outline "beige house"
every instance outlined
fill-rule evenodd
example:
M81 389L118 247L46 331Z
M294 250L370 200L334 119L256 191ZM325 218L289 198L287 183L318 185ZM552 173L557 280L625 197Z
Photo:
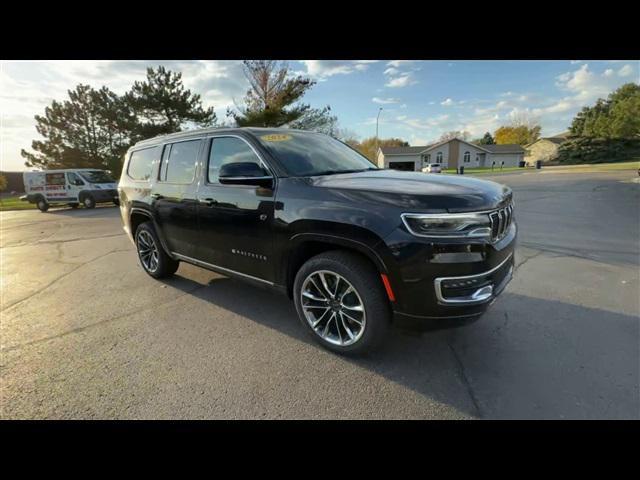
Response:
M526 151L525 158L524 158L528 165L534 165L537 160L540 160L544 163L554 160L557 158L559 146L569 139L570 132L563 132L563 133L550 137L541 138L525 147Z
M470 167L509 166L518 166L524 159L525 150L520 145L476 145L460 139L455 138L450 140L425 146L399 147L382 147L378 149L377 158L377 165L381 168L415 171L421 170L424 165L434 163L441 164L443 168L456 168L460 166Z

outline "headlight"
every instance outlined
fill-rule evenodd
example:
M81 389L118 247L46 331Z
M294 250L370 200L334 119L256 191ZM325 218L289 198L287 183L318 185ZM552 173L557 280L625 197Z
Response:
M404 223L407 228L413 235L425 237L442 238L491 238L491 223L488 214L484 213L462 213L460 214L402 214L401 216Z

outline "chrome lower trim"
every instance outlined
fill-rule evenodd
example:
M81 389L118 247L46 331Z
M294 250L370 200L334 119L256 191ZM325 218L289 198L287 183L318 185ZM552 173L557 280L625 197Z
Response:
M511 253L508 257L497 266L488 271L477 274L465 276L445 277L439 277L434 280L435 292L439 304L446 305L471 305L484 303L490 300L502 291L512 276L513 268L509 271L500 285L494 286L490 294L481 294L477 291L472 296L459 299L445 299L442 294L441 282L448 280L462 280L480 277L488 275L498 270L512 259L513 253ZM478 290L481 290L487 287L483 287ZM477 295L474 299L473 297Z
M215 265L174 252L171 252L171 255L176 258L202 267L216 271L220 273L226 273L232 275L238 276L263 283L273 286L274 283L263 279L246 274L222 267Z

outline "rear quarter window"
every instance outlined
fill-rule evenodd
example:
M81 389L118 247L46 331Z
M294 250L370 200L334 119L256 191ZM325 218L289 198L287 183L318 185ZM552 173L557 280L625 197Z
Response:
M155 160L158 149L157 147L152 147L146 149L135 151L131 153L127 169L127 175L134 180L143 181L147 181L151 178L154 158Z

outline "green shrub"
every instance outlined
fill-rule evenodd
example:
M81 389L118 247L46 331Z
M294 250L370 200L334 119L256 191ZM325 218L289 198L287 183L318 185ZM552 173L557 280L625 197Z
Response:
M618 162L627 160L640 155L640 139L636 138L626 139L612 139L583 137L579 137L563 143L559 148L558 153L558 163L563 164L602 163L607 162Z

